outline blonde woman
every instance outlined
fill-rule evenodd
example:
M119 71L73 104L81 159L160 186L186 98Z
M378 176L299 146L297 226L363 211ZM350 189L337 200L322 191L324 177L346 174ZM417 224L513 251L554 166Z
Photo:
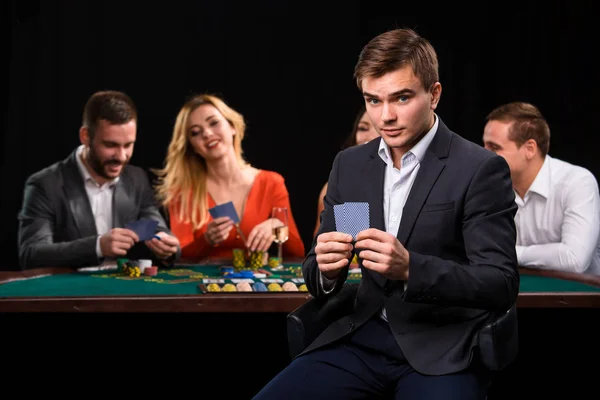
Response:
M245 132L245 122L243 116L231 108L221 99L212 95L197 95L188 100L179 111L174 127L164 167L158 171L159 182L156 188L159 199L168 212L172 232L180 241L182 250L181 257L194 259L207 257L232 258L232 249L246 247L251 250L267 251L273 242L271 213L272 207L288 207L289 240L283 246L283 256L304 257L304 247L291 211L289 196L283 177L275 172L255 168L243 159L242 142ZM212 218L208 211L213 206L232 201L240 220L239 227L243 235L239 235L229 217Z

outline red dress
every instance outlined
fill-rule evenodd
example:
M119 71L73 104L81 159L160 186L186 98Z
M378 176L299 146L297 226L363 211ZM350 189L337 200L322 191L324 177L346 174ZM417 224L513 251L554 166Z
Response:
M288 207L288 219L289 237L283 246L283 257L305 257L304 245L293 217L289 199L289 194L283 178L280 174L272 171L260 170L256 176L248 195L243 213L240 217L240 227L247 239L254 226L270 218L272 207ZM209 257L226 258L232 258L232 249L245 247L235 228L231 230L228 238L214 247L208 244L204 236L208 223L204 225L198 230L194 231L191 223L183 223L177 219L177 213L175 205L169 206L170 222L171 231L180 241L182 251L180 257L188 259L197 259ZM208 207L212 208L216 205L211 196L208 195Z

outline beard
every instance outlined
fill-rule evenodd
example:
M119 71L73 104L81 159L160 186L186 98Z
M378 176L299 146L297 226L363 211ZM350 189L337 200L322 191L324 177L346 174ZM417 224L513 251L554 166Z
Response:
M97 174L103 178L111 180L117 177L108 173L106 167L111 165L120 166L122 165L124 167L129 161L122 162L118 160L109 160L103 161L100 159L92 146L89 146L87 161L90 166L94 171ZM122 168L120 172L124 171Z

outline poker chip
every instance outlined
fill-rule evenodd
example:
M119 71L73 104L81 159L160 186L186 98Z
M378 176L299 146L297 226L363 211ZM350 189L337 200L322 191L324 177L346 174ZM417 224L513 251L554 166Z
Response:
M268 291L275 292L283 291L282 286L277 283L270 283L267 288L268 288Z
M307 288L306 284L301 284L298 288L298 290L302 292L306 292L308 291Z
M219 285L215 283L210 283L212 284L207 285L207 291L210 292L220 292L221 290L220 286Z
M297 286L293 282L289 281L287 282L285 282L282 286L283 291L288 291L286 292L295 291L299 291Z
M281 263L280 259L277 257L270 257L268 263L269 267L270 267L274 268L279 266Z
M156 276L158 272L158 267L156 266L145 267L143 274L147 276Z
M256 282L252 287L253 291L258 292L264 292L268 291L267 288L264 283L260 282Z
M253 291L251 286L249 282L241 282L236 285L236 288L238 292L251 292Z
M224 285L223 286L221 289L222 291L227 292L233 292L237 291L237 290L236 286L231 283L228 283Z
M246 265L245 253L244 249L242 249L236 248L232 250L233 259L232 260L233 267L239 269L244 268Z
M263 265L264 252L262 251L252 251L250 255L250 261L249 263L250 269L256 270L262 267Z

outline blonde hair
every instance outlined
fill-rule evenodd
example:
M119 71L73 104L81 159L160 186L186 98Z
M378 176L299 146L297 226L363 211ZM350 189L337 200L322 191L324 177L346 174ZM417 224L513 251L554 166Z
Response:
M206 161L194 151L189 142L191 134L189 127L189 115L200 106L208 104L214 106L234 128L236 133L233 139L234 150L238 161L241 167L248 165L243 158L243 152L241 143L245 134L246 124L242 115L231 108L222 100L214 95L204 94L194 96L184 103L177 116L163 169L154 171L158 177L158 182L155 188L157 193L158 200L166 208L173 204L175 205L176 215L182 222L192 224L194 230L198 229L209 220L208 207L206 177Z

